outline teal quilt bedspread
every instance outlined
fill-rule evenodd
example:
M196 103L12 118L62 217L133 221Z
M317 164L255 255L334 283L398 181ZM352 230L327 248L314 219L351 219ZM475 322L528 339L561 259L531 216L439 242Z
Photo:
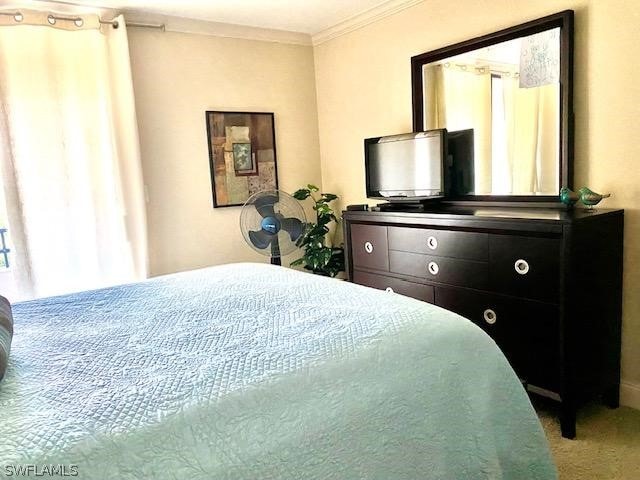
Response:
M0 387L0 476L15 477L20 469L74 473L81 479L412 479L555 479L556 473L540 423L516 375L492 340L471 322L451 312L409 298L336 280L264 264L233 264L160 277L140 283L14 304L15 334L7 375Z

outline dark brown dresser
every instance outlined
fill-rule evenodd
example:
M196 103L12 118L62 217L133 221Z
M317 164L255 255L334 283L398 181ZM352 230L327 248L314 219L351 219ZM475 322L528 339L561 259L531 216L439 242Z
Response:
M458 313L478 325L491 336L502 350L528 391L560 402L562 436L574 439L576 432L576 410L583 401L599 396L611 407L617 407L619 400L623 235L623 210L565 210L505 208L458 208L424 210L362 211L343 211L347 273L350 281L416 298Z

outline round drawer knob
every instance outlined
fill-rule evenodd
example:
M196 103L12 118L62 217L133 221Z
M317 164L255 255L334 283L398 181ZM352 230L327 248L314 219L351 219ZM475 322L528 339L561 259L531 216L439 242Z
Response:
M367 241L364 245L364 250L365 248L366 253L370 254L374 251L374 247L372 243Z
M529 271L530 267L527 261L523 259L519 259L515 262L514 266L516 273L520 274L521 275L526 275Z
M386 287L385 291L389 293L394 293L394 290L390 287Z
M427 244L428 248L432 250L436 250L438 246L438 242L436 238L433 236L429 236L427 240Z
M428 271L433 275L437 275L439 271L439 267L437 263L432 261L433 262L429 262L428 267Z
M484 320L489 324L495 324L497 319L497 316L494 310L490 309L486 309L483 314Z

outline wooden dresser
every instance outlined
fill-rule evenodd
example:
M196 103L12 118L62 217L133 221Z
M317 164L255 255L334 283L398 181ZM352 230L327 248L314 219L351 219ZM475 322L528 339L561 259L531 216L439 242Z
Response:
M583 401L600 395L608 406L617 407L619 400L623 225L623 210L572 210L472 208L437 208L432 210L356 211L343 211L347 273L350 281L416 298L458 313L480 326L496 341L529 392L546 396L561 403L560 416L562 436L575 438L576 409Z

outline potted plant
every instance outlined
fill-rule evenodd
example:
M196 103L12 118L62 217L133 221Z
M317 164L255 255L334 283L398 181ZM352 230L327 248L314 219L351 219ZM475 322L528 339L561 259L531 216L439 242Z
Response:
M314 203L313 209L316 213L316 223L308 222L305 227L305 232L296 243L305 250L302 257L292 262L290 266L303 265L305 269L311 271L316 274L333 277L344 270L344 248L327 245L326 237L330 230L329 225L333 222L338 223L338 219L329 203L339 198L335 195L330 193L319 193L319 188L310 184L305 188L298 189L293 195L297 200L301 201L311 198Z

